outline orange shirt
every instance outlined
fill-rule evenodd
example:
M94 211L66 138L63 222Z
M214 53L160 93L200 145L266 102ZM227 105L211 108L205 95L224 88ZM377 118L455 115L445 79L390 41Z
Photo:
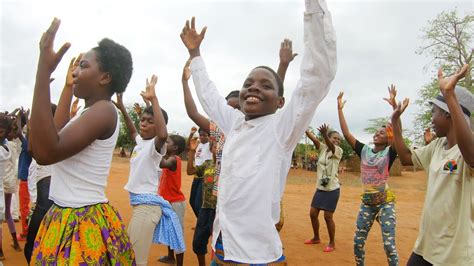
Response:
M185 197L181 190L181 159L179 156L175 156L176 160L176 170L172 171L168 169L162 168L162 175L160 179L160 182L158 190L158 194L171 203L176 202L184 201Z

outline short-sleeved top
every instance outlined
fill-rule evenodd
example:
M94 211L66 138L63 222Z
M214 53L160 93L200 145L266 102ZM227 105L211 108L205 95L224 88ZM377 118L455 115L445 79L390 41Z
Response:
M213 190L213 194L217 196L218 190L218 185L221 168L222 154L225 142L225 136L213 121L210 121L210 136L215 139L216 143L216 150L215 177Z
M166 153L166 144L161 148L160 152L157 151L155 145L155 138L145 140L140 136L138 134L135 140L137 144L133 150L130 161L130 172L128 181L124 188L128 191L135 194L158 194L158 187L162 170L160 167L160 163L164 154Z
M415 166L424 168L428 176L425 198L418 237L415 243L414 252L429 262L435 265L474 265L474 168L469 166L463 158L458 145L445 149L446 137L433 140L429 145L412 150L412 160Z
M356 140L355 149L356 154L360 157L361 161L361 177L365 193L372 193L385 190L388 186L387 182L389 175L389 171L393 163L397 156L395 149L391 146L387 146L385 149L375 153L371 147Z
M335 146L335 153L333 154L331 150L330 151L325 143L320 143L320 150L319 157L317 165L317 186L318 190L331 191L340 188L338 176L339 163L342 157L343 151L339 146ZM325 177L329 177L329 183L325 186L321 185L321 180Z
M160 182L158 190L158 194L166 200L170 202L177 202L184 201L185 197L181 189L181 167L182 161L179 156L175 156L176 162L176 167L175 171L165 168L162 169L162 175L160 179Z
M196 149L195 156L195 164L196 166L200 166L202 164L207 160L212 160L212 154L209 147L209 142L205 143L199 143Z
M21 141L21 151L19 156L18 165L18 178L23 181L26 181L28 178L28 172L32 159L31 155L28 152L28 140L24 137Z
M11 157L11 153L8 147L0 145L0 177L3 178L6 173L6 167ZM1 185L3 187L3 181ZM3 188L2 190L3 193Z
M203 177L202 190L202 197L203 199L202 208L215 209L217 201L217 196L214 195L213 190L215 178L215 163L211 160L206 160L204 163L196 167L197 175L201 176Z

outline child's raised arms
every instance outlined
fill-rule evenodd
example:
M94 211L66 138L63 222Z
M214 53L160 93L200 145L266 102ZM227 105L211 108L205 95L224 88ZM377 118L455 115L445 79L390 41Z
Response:
M200 33L197 33L195 26L195 17L192 17L191 22L191 23L187 20L180 36L184 44L188 50L190 55L190 60L194 58L195 57L200 56L200 45L205 36L206 31L208 27L203 27L203 28Z
M324 140L326 145L330 151L334 154L335 154L335 146L330 140L328 135L329 127L327 124L322 124L318 129L323 137Z
M287 69L289 65L298 54L297 53L293 53L292 46L292 41L289 39L284 39L281 43L281 45L279 53L280 61L277 72L278 76L281 78L282 82L284 81L286 74Z
M189 66L191 61L192 60L188 59L185 64L182 75L182 81L184 101L185 105L186 111L189 117L195 123L203 130L208 133L210 132L210 123L208 119L199 113L192 96L189 86L188 81L191 76L191 72Z
M396 150L402 164L406 166L413 165L413 162L411 158L411 152L409 148L408 148L403 140L402 131L400 124L400 118L401 114L405 111L409 103L409 99L405 97L404 101L397 104L397 108L394 110L391 118L392 122L394 142L395 150Z
M97 101L82 115L68 126L64 128L58 133L54 124L52 112L51 112L49 83L51 74L55 69L63 56L70 46L69 42L65 44L56 52L53 50L54 40L55 36L61 21L55 18L46 32L43 33L40 43L40 53L36 78L32 108L31 125L31 135L33 151L38 164L47 165L61 161L78 153L84 149L97 139L107 139L115 132L118 118L114 107L112 103L106 99ZM105 79L104 83L110 82L110 79Z
M464 117L464 114L455 93L455 88L458 81L465 77L466 73L471 68L466 63L462 68L453 75L445 78L441 68L438 71L438 81L440 90L447 104L452 122L452 128L455 133L456 141L464 159L471 167L474 166L474 137L470 127Z
M308 128L305 132L308 138L312 141L315 146L318 151L320 147L320 143L316 136L315 136Z
M354 150L355 148L356 140L355 138L350 132L345 119L343 111L344 106L347 100L343 100L343 98L344 92L340 92L337 98L337 103L339 120L342 133L349 144Z
M134 142L138 134L137 130L123 103L123 94L121 93L117 93L116 96L116 102L113 101L114 105L120 110L122 114L130 136Z
M82 53L75 57L72 58L68 67L65 84L60 97L56 111L54 117L54 121L57 131L61 130L70 120L73 117L71 113L72 113L71 103L73 95L73 74L74 70L78 67L83 55Z
M194 127L192 127L191 130L187 145L188 151L187 175L192 175L196 173L197 171L195 166L194 168L194 158L195 152L199 143L197 138L193 137L195 133L198 130Z
M156 150L159 152L166 143L168 136L166 124L164 117L155 92L155 86L158 79L156 75L152 75L151 79L146 81L146 90L141 92L140 95L145 99L151 103L153 109L153 113L154 125L156 130L155 145Z

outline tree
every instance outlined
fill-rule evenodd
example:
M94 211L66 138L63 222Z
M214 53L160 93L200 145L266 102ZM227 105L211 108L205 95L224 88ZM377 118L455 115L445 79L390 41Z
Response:
M472 11L463 17L459 17L455 8L454 10L441 12L433 20L429 20L426 27L421 30L422 34L423 44L415 53L432 58L429 65L434 65L434 69L442 68L445 73L453 73L465 64L472 66L473 47L474 21L474 17ZM439 92L436 74L431 81L420 89L419 96L415 103L419 105L421 110L415 119L415 130L414 134L417 140L422 141L422 137L424 129L428 128L431 122L431 108L429 101L435 98ZM474 88L472 82L472 67L469 67L466 77L458 84L474 92Z

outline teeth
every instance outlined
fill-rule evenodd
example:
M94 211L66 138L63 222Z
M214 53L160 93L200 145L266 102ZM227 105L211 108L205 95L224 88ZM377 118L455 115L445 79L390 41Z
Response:
M258 101L259 99L257 97L251 96L247 98L247 100L252 101Z

